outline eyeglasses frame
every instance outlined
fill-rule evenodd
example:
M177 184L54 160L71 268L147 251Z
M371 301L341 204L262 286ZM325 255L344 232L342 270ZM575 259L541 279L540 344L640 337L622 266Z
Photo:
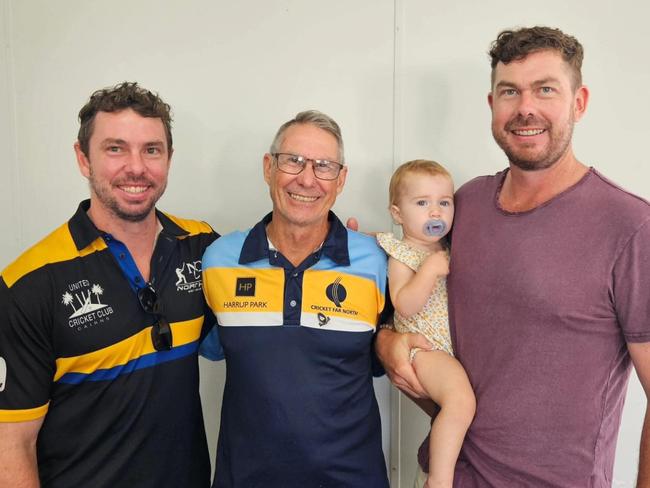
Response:
M308 162L312 162L312 170L316 178L325 181L332 181L337 179L345 165L337 161L332 161L328 159L320 159L308 158L298 154L277 152L270 155L275 159L277 169L285 174L298 175L304 171ZM301 168L297 173L293 173L281 168L279 162L278 156L282 156L280 155L292 156L303 159L304 163ZM321 176L316 172L314 164L321 162L333 163L338 166L338 170L335 176L331 178L325 178Z

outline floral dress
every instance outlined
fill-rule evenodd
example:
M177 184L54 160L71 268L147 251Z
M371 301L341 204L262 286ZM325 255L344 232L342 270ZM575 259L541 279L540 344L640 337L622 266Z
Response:
M451 343L449 327L446 277L440 277L435 288L421 311L407 318L401 316L395 310L394 317L395 329L399 332L415 332L424 335L433 345L433 350L442 350L453 356L453 349ZM379 233L377 237L377 241L387 254L417 272L420 266L429 253L414 247L409 244L398 239L391 233ZM410 357L413 358L415 350Z

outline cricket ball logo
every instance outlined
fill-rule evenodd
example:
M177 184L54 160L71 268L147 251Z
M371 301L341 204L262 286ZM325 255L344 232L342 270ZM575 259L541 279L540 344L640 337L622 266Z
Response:
M341 305L345 300L347 296L347 292L345 288L341 283L341 277L337 277L334 282L328 285L326 289L326 294L327 298L335 304L337 308L341 308Z

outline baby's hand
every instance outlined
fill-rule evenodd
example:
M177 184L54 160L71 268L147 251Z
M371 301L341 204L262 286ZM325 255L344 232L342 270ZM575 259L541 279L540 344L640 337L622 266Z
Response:
M424 267L429 272L441 277L449 275L449 261L447 255L445 251L438 251L433 253L426 257L420 268L421 271Z

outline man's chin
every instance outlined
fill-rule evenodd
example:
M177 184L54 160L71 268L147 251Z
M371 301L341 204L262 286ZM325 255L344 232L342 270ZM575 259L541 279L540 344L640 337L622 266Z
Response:
M530 172L543 170L553 166L554 162L545 161L529 160L525 160L509 158L510 163L523 171L528 171Z
M569 147L570 139L563 144L551 144L545 147L519 147L515 148L500 139L495 139L507 157L510 165L522 170L531 172L536 171L541 171L550 168L563 158Z
M154 203L144 208L139 208L125 209L118 206L112 208L113 213L121 220L129 222L140 222L145 220L152 212L154 208Z
M526 154L521 152L516 153L508 148L502 147L511 165L516 167L524 171L538 171L546 169L552 166L557 160L557 158L550 157L550 155L546 153L530 153Z
M121 213L116 216L122 220L130 222L140 222L145 220L149 214L131 214Z

